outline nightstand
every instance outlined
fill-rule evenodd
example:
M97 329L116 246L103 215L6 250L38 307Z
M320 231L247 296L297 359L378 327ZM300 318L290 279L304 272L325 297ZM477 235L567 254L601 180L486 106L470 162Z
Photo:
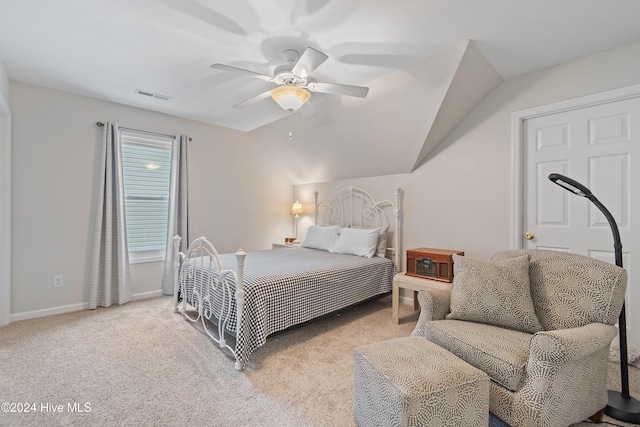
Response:
M298 243L295 244L291 243L272 243L272 249L280 249L287 248L298 247L301 245Z
M411 276L407 276L404 272L395 275L393 280L392 301L392 319L395 324L399 324L399 300L400 288L410 289L413 290L413 298L414 312L420 308L417 300L417 292L421 290L436 289L445 289L450 290L452 286L451 283L435 280Z

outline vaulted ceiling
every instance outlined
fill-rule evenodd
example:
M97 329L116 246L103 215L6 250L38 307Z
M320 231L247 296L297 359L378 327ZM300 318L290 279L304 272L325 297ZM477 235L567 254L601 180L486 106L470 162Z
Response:
M640 39L640 3L636 0L405 0L392 2L387 0L135 0L0 0L0 59L12 80L161 112L252 133L261 138L280 137L284 129L296 124L299 136L320 130L334 154L326 154L327 146L310 145L293 148L290 154L326 159L334 167L354 159L372 139L388 141L387 148L375 143L380 159L391 158L401 149L403 157L391 163L379 162L358 175L415 170L431 151L501 80L536 71ZM281 54L286 48L302 51L309 46L327 54L329 59L312 73L314 79L326 82L370 87L367 99L313 93L309 107L290 118L270 97L241 110L231 107L274 86L263 80L209 68L212 63L222 63L269 75L285 61ZM138 89L161 96L151 97L139 94Z
M302 51L309 46L326 53L330 58L312 74L317 80L354 85L366 85L373 80L409 66L470 39L504 79L544 68L640 39L640 3L635 0L406 0L392 2L387 0L241 0L231 1L209 0L0 0L0 58L12 79L32 84L168 113L245 131L249 131L286 115L270 98L245 110L234 110L232 106L270 87L267 82L208 68L212 63L223 63L271 75L276 66L284 63L282 51L291 48ZM137 94L136 89L168 96L172 100L166 101ZM357 100L362 106L368 100Z
M340 98L326 100L315 107L315 115L309 118L296 114L290 119L284 119L250 132L258 139L269 145L278 156L285 157L293 172L293 178L308 182L405 173L415 170L463 118L472 110L502 81L501 77L472 41L464 41L455 46L409 66L370 82L370 95L363 104L360 99ZM292 131L292 141L287 137Z

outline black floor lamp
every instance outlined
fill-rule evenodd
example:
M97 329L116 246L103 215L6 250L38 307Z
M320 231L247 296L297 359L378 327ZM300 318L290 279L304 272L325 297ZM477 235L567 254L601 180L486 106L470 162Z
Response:
M640 423L640 401L630 396L629 389L627 345L625 305L623 304L618 323L619 329L621 376L621 392L613 390L608 390L608 403L605 410L607 415L618 420L634 423ZM554 183L575 194L586 198L596 205L605 216L613 232L615 259L616 265L622 267L622 246L617 225L612 215L592 193L586 187L574 180L565 176L558 174L550 174L548 178Z

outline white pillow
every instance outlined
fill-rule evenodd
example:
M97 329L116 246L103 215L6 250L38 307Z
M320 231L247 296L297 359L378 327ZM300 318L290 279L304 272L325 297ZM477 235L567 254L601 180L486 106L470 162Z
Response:
M387 231L381 229L380 232L377 243L377 246L375 256L382 257L386 257L387 242L388 238Z
M388 237L388 226L379 229L380 231L377 242L377 247L374 255L378 257L386 257L386 253ZM356 226L351 226L347 228L356 228L361 229L365 228L369 229L371 228Z
M303 247L331 251L339 237L340 227L336 226L325 226L311 225L308 229L307 233L301 245Z
M360 256L371 258L376 253L378 240L380 233L380 229L378 228L369 229L351 228L342 228L338 239L331 252L345 254Z

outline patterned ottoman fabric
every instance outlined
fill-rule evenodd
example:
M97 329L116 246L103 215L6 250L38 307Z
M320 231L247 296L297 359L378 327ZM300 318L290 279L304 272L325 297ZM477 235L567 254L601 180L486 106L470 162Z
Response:
M359 427L388 426L487 426L489 414L489 376L463 361L451 353L421 337L405 337L358 347L354 352L354 417Z

